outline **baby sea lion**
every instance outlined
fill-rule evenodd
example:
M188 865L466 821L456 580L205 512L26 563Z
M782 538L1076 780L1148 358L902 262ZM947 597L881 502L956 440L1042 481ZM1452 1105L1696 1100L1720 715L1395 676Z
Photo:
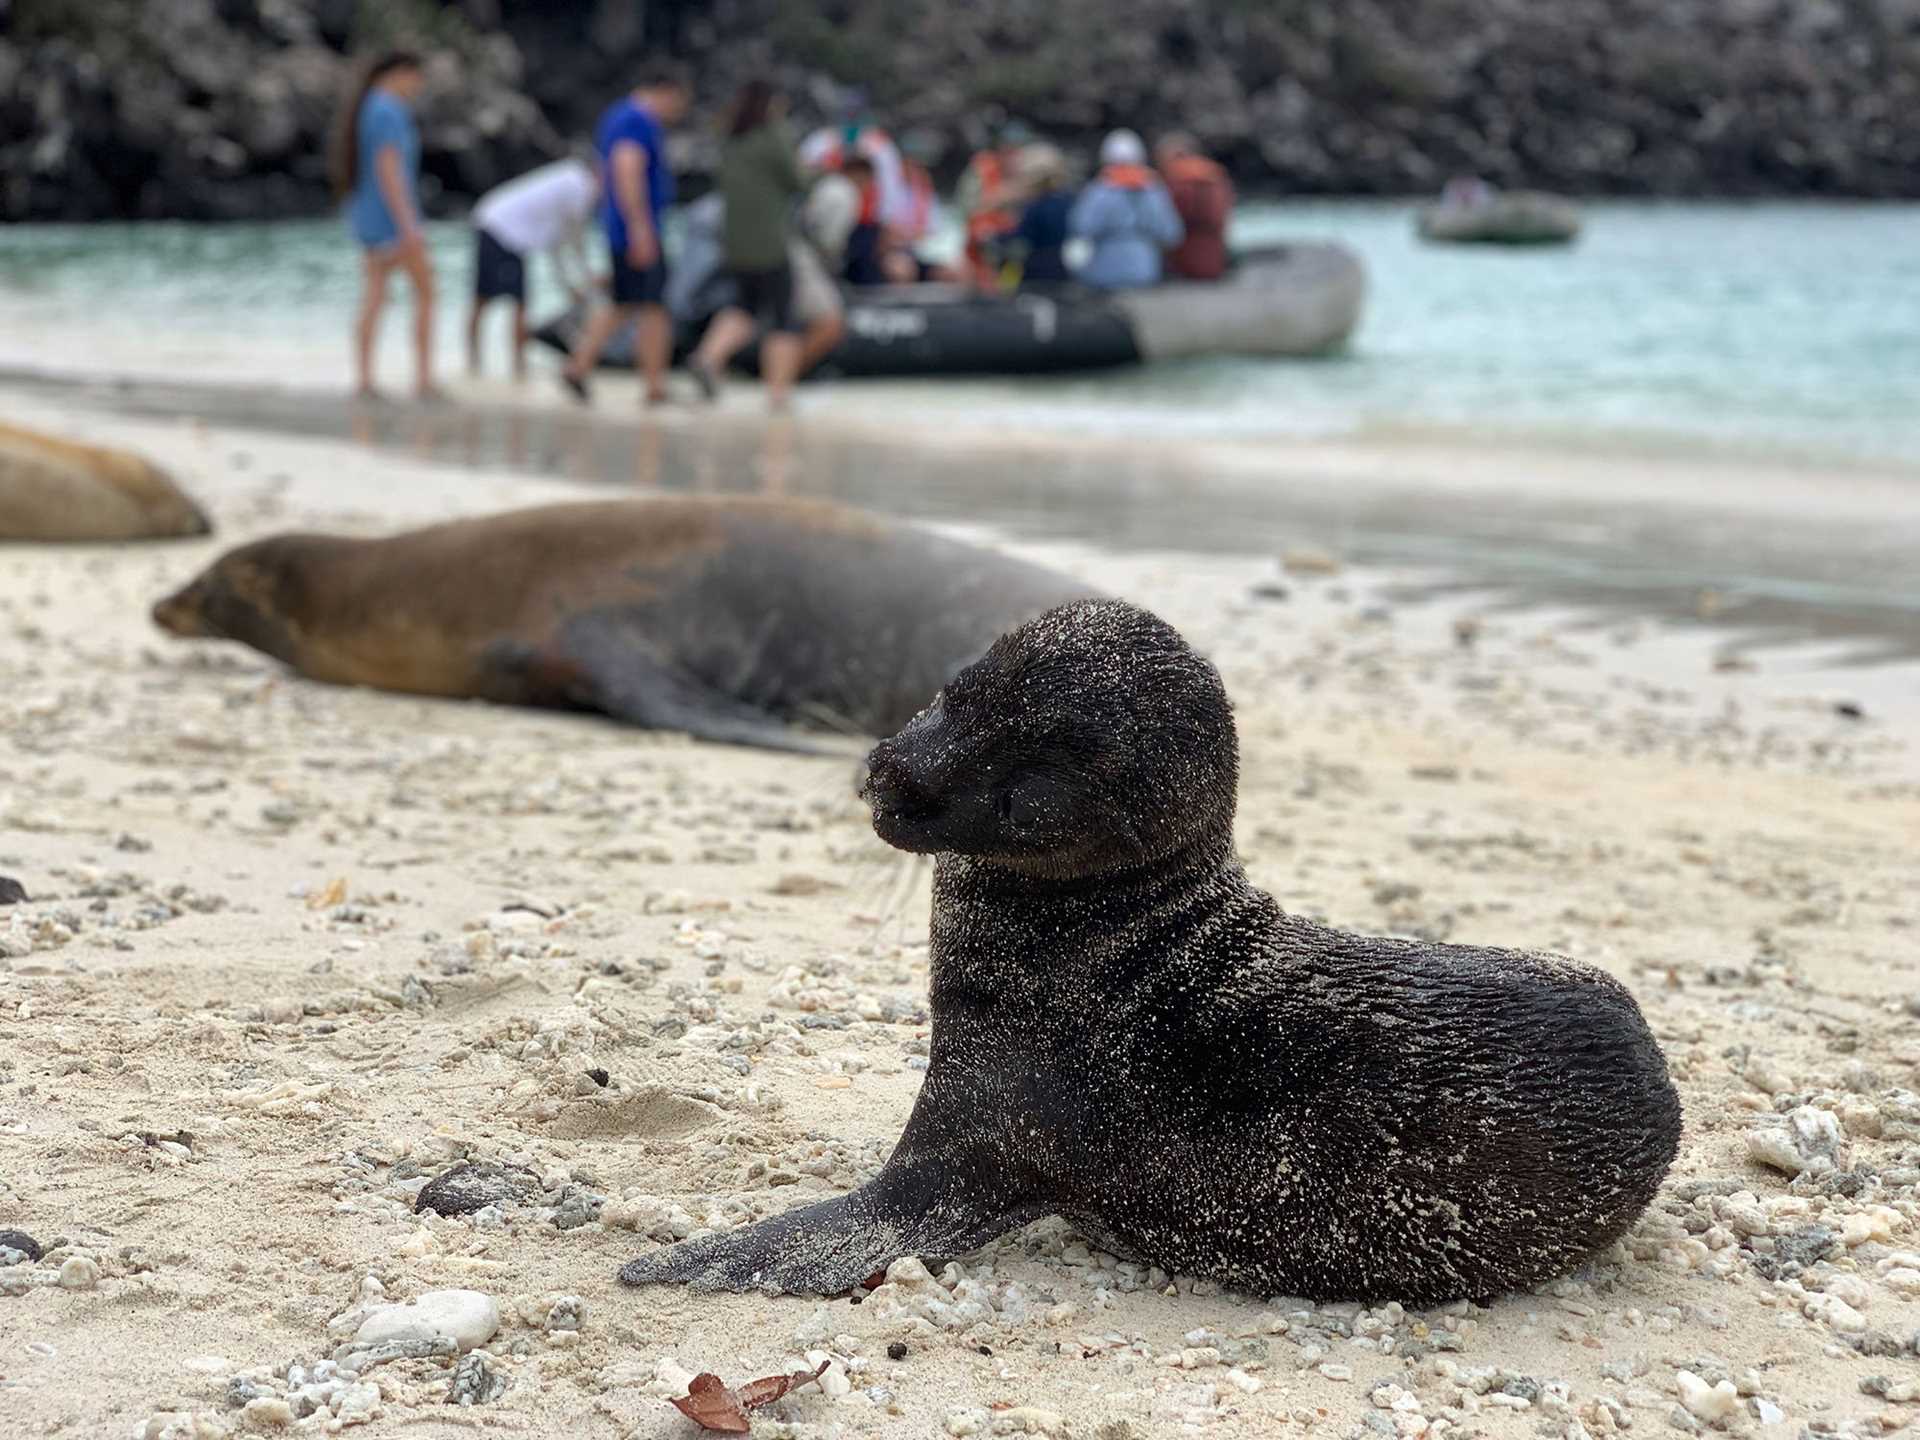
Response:
M1042 1214L1061 1213L1099 1244L1163 1267L1260 1293L1428 1304L1528 1286L1563 1273L1623 1233L1654 1195L1677 1149L1682 1114L1660 1050L1627 990L1600 971L1557 956L1347 935L1290 915L1247 881L1233 853L1237 742L1219 675L1161 620L1119 601L1065 605L1007 635L869 759L866 792L878 834L898 849L937 855L931 930L932 1036L928 1074L899 1143L878 1177L856 1191L731 1233L689 1241L629 1263L624 1281L815 1294L843 1293L901 1256L953 1257Z
M660 498L547 506L443 524L378 540L291 533L238 547L152 611L158 625L178 636L239 639L315 679L420 694L596 710L636 724L727 742L806 750L790 724L878 736L898 728L1005 629L1092 588L1063 575L980 548L834 505L785 498Z
M17 540L66 542L115 541L204 535L211 528L203 512L158 468L132 452L87 445L0 423L0 541Z

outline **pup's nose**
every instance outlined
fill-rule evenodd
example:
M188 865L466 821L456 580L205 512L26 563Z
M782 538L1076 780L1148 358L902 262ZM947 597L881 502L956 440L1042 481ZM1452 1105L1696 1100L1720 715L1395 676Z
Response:
M895 743L890 740L881 742L869 753L866 763L866 773L860 789L861 797L877 810L904 811L916 808L924 802L924 795Z

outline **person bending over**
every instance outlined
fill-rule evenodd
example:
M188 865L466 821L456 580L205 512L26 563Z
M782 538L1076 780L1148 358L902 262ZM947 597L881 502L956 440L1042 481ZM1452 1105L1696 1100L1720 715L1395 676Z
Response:
M600 186L592 166L577 158L550 163L488 192L479 200L472 217L476 238L475 286L467 326L468 366L472 373L481 371L480 327L484 310L494 299L509 299L513 313L513 372L516 379L525 379L528 332L526 309L526 272L528 260L542 253L550 254L561 283L577 301L585 298L591 283L583 236L599 200Z

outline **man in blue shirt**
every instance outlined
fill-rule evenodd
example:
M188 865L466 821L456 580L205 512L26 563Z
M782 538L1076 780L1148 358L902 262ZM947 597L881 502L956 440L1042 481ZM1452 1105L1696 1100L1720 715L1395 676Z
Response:
M596 145L603 177L601 219L611 254L611 305L593 313L561 378L583 403L591 397L587 381L608 341L625 325L638 318L636 351L649 404L666 399L665 376L671 352L671 320L663 302L667 267L661 241L662 219L674 196L674 181L665 156L665 131L683 117L690 99L690 86L679 68L657 64L646 71L638 88L609 107L596 130Z

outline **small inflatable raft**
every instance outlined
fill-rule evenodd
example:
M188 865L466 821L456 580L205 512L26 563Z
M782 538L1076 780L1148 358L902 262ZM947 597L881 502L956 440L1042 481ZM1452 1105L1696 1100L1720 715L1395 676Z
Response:
M1174 282L1139 291L1106 292L1075 285L1036 288L1008 296L984 295L961 286L925 285L844 290L846 337L817 374L880 377L1035 374L1108 368L1186 355L1306 356L1341 346L1358 323L1365 291L1364 268L1351 250L1331 243L1304 243L1246 252L1226 278L1214 283ZM725 277L716 277L675 314L678 342L688 348L729 297ZM567 352L583 319L576 308L539 328L538 339ZM603 354L602 366L631 368L630 333Z
M1436 242L1517 245L1569 244L1578 236L1582 223L1579 209L1569 200L1543 192L1517 191L1493 194L1490 198L1466 205L1442 203L1422 208L1417 217L1418 232L1423 239Z

